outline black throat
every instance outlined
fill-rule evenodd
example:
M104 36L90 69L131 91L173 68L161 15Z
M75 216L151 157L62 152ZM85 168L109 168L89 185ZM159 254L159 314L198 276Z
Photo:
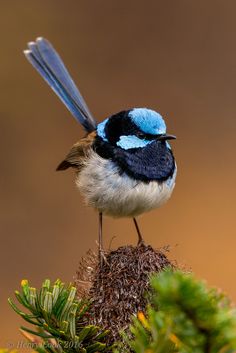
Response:
M173 176L175 169L175 160L172 151L167 146L165 142L156 140L152 142L145 147L125 150L119 147L112 145L108 142L103 141L99 136L97 136L94 143L93 148L100 157L112 160L118 167L121 174L125 173L134 179L145 182L156 181L162 182Z

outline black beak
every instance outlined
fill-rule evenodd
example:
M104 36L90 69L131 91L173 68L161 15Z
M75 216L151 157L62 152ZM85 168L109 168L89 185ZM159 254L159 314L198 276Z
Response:
M168 134L163 134L158 136L157 135L157 140L161 141L164 140L169 140L176 139L176 136Z

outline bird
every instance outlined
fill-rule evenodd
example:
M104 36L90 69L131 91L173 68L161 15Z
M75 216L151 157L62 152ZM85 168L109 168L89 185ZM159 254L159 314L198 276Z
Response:
M162 115L152 109L146 108L130 108L111 115L101 122L97 123L59 55L50 42L42 37L38 37L35 41L29 42L24 53L27 59L49 85L80 124L85 130L85 136L75 143L57 168L60 172L72 167L75 171L75 183L83 195L87 205L91 206L97 210L99 217L98 241L99 255L103 254L103 214L117 218L122 217L132 218L137 232L138 243L143 245L144 241L136 218L143 213L162 206L170 197L175 186L177 167L175 158L169 142L177 137L167 133L166 125Z

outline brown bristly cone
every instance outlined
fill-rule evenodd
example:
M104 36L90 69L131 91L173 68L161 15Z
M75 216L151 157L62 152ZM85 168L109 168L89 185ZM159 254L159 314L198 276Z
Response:
M128 328L132 320L132 315L136 314L140 311L144 312L147 304L147 298L146 293L150 290L149 283L150 274L159 272L167 267L175 267L168 259L163 251L154 249L149 245L141 244L137 246L124 246L106 253L106 258L101 265L97 265L93 275L92 283L87 297L91 300L91 305L89 310L88 321L89 324L97 325L105 329L109 329L111 333L109 339L111 344L120 339L120 331Z
M88 251L84 257L82 257L79 263L78 269L76 272L75 284L77 288L77 294L79 298L85 298L85 299L89 297L89 292L93 282L94 281L95 273L98 263L97 255L94 251L90 250L88 250Z

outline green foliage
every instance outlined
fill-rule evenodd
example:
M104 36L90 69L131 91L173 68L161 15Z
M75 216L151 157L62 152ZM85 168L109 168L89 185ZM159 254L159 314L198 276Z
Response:
M151 290L148 294L150 299L146 314L139 312L131 327L132 341L126 337L127 345L120 342L116 343L116 352L127 352L131 350L136 353L231 353L236 352L236 313L229 300L226 296L214 289L209 289L204 282L197 280L193 275L169 269L154 275L151 279ZM47 279L39 291L29 286L28 281L24 280L22 284L22 291L15 292L18 302L27 309L27 313L23 312L9 299L10 305L25 321L33 325L33 330L22 326L21 330L24 335L32 344L31 348L39 353L91 353L111 351L111 347L106 344L107 332L96 326L85 324L89 302L76 298L76 288L72 285L66 285L59 280L52 284ZM6 349L0 353L10 353Z
M25 327L21 327L26 338L33 343L36 344L33 348L41 353L49 352L52 353L61 352L84 353L103 352L111 349L103 342L108 332L101 330L98 326L86 325L82 322L88 309L89 303L83 300L78 300L76 296L76 288L72 285L66 285L59 280L52 284L49 280L45 280L41 288L38 292L36 288L30 287L27 280L23 280L21 284L23 292L15 291L15 295L19 303L28 310L28 314L22 311L9 299L10 306L26 321L34 326L35 331ZM42 339L40 342L33 337L38 336Z
M138 353L168 353L172 352L185 353L229 353L236 352L236 315L235 310L231 305L228 298L214 289L208 289L205 283L194 278L195 276L178 271L167 270L158 275L154 275L151 280L151 284L153 291L151 302L147 310L147 318L143 313L139 313L132 326L131 331L134 337L129 343L131 349Z

